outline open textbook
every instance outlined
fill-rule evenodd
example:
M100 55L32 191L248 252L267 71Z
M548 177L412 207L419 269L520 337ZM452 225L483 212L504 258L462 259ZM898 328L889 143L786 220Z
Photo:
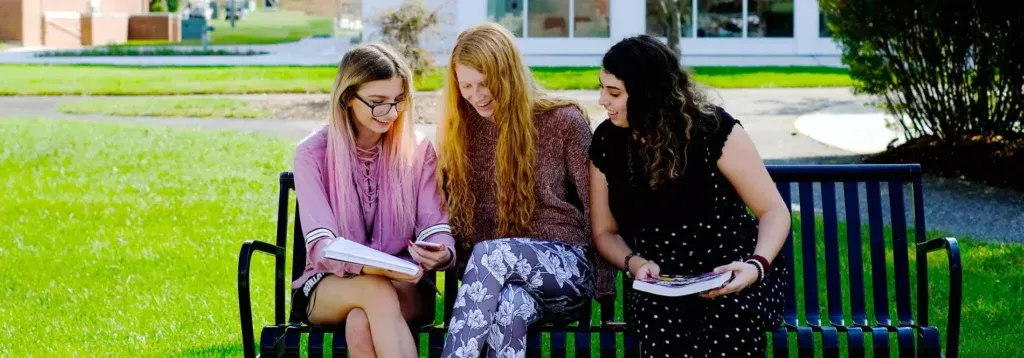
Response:
M326 247L324 255L326 258L344 262L369 266L385 269L412 276L419 273L420 266L416 264L357 243L340 237L339 237Z
M635 280L633 283L633 289L648 292L657 295L675 297L699 293L722 287L732 278L732 271L727 271L719 274L713 273L708 273L699 275L681 276L663 276L657 280Z

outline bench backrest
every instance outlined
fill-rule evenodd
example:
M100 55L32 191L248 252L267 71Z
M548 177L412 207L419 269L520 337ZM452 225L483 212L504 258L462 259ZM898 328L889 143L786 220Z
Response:
M872 325L913 324L915 315L911 312L909 246L926 240L920 165L769 165L768 170L787 204L794 213L794 224L782 252L788 259L781 263L787 265L790 273L783 322L797 327L802 321L809 325ZM286 172L281 175L276 245L288 248L288 225L290 193L295 188L292 173ZM292 265L291 282L301 276L306 262L306 249L298 217L299 207L296 202L292 246ZM456 297L457 277L449 275L443 279L448 294L436 299L443 300L441 317L449 317ZM600 322L614 322L615 308L612 299L598 303L594 311ZM927 320L927 284L918 284L918 319L923 322ZM797 311L797 282L802 285L803 313ZM895 316L890 313L889 290L895 291ZM867 312L866 294L872 294L872 313ZM820 294L819 276L823 276L826 284L824 294ZM887 278L890 271L894 274L894 284L891 289ZM803 233L817 233L812 240L805 240ZM844 314L844 301L851 315L848 321ZM913 228L913 242L907 238L908 228ZM819 275L819 263L824 261L824 275ZM927 272L917 267L919 281ZM590 326L590 320L580 320L579 326ZM826 303L827 312L822 316L822 300ZM434 314L435 306L431 305L427 314ZM844 300L843 291L848 291L849 301ZM887 234L887 223L891 228L891 240ZM886 260L890 252L893 259L891 265ZM620 278L617 289L620 295L622 290ZM840 230L840 222L845 222L845 229ZM919 266L926 261L918 257ZM908 226L908 215L913 223Z
M920 165L821 165L817 166L769 166L769 172L793 214L794 224L783 250L790 273L784 317L784 323L798 327L802 317L806 325L884 325L913 324L915 316L912 312L909 255L908 248L914 243L924 242L926 236ZM803 315L797 311L797 282L802 286ZM922 282L919 286L918 302L927 302L927 285ZM890 290L895 291L895 315L890 311ZM927 304L918 307L918 318L926 318ZM822 298L819 281L822 276L826 285ZM890 269L895 279L891 287L888 280ZM844 305L850 311L849 321L844 314ZM913 241L908 240L908 228L912 229ZM822 314L822 300L826 303L826 313ZM868 312L866 302L871 304L872 312ZM848 292L849 300L844 300L844 291ZM865 301L868 294L872 296L871 302ZM919 266L918 275L925 274Z

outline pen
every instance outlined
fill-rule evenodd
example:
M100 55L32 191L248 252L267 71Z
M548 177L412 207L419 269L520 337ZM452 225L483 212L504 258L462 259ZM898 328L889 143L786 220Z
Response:
M434 282L430 280L427 280L421 279L421 282L425 282L434 289L435 292L439 295L441 295L441 293Z

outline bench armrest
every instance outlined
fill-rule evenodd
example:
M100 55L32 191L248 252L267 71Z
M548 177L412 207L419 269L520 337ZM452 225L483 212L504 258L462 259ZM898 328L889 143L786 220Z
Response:
M238 293L244 353L245 357L256 357L253 329L249 279L252 257L255 252L262 252L271 255L283 263L285 252L284 248L261 241L248 240L241 246L238 265ZM275 288L279 290L284 286L283 265L276 265L275 282ZM283 303L283 297L276 297L275 306ZM282 316L284 312L275 312L275 316ZM283 307L275 307L275 309L283 309ZM284 322L274 322L279 325Z
M945 250L949 261L949 306L948 317L946 357L954 358L958 356L958 346L960 331L960 324L962 305L962 294L963 288L962 275L962 267L959 248L957 239L949 237L930 240L917 244L917 248L919 256L923 256L928 253L940 250Z

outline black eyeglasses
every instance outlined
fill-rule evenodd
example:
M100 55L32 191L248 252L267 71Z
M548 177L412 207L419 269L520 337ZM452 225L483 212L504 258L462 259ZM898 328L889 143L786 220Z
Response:
M403 112L406 108L406 100L397 101L397 102L386 103L372 104L363 99L358 95L353 95L371 109L371 114L375 117L381 117L385 116L390 112L392 107L396 107L398 112Z

